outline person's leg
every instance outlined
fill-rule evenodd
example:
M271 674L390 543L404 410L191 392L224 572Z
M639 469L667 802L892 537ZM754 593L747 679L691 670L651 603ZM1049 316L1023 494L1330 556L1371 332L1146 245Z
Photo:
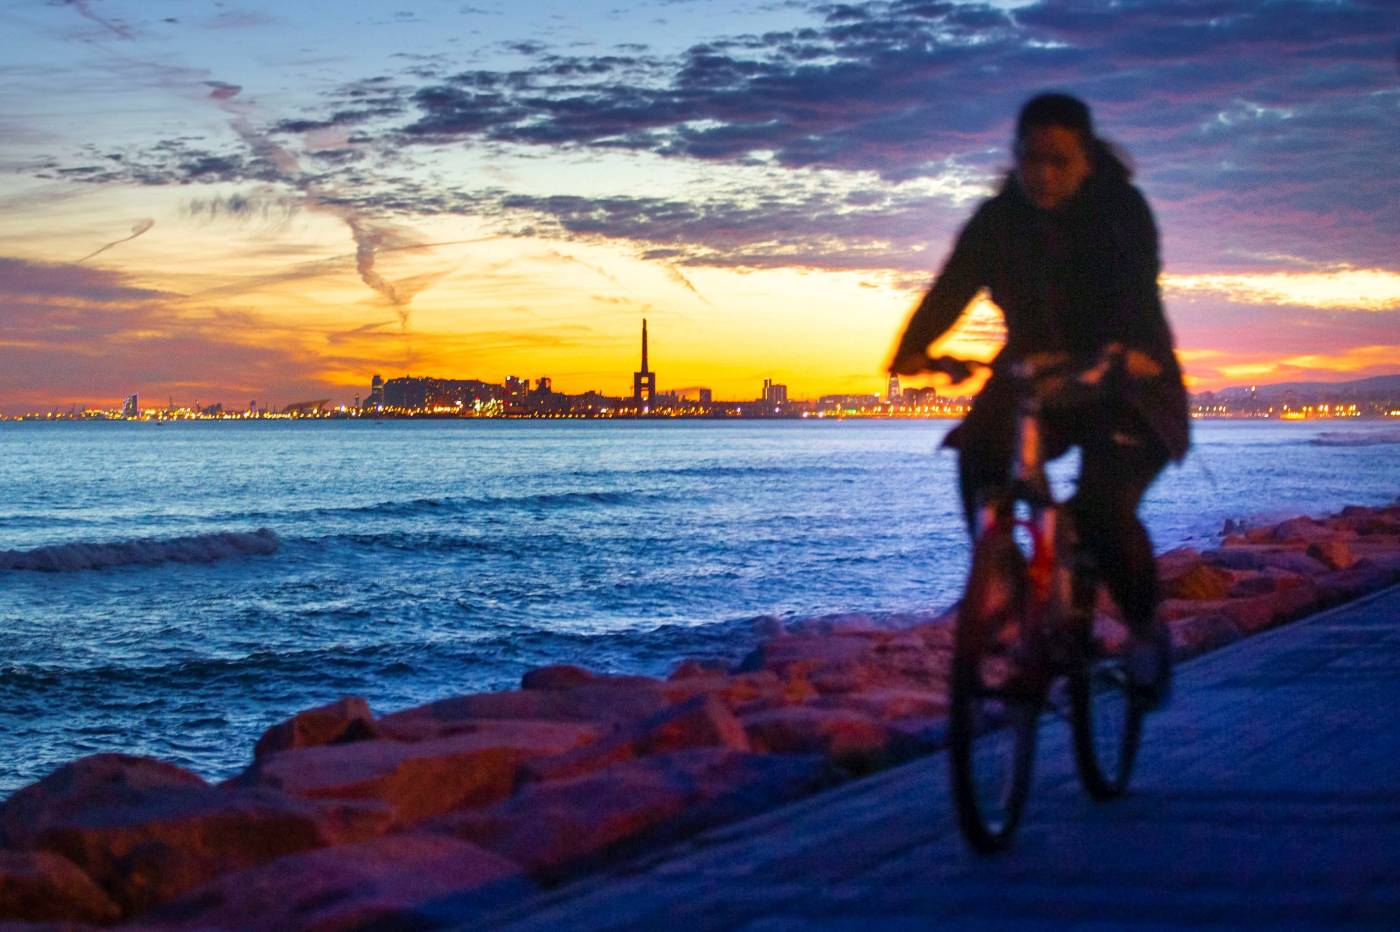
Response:
M959 453L959 486L969 534L975 536L979 499L985 491L1003 486L1007 482L1013 450L1015 422L1014 402L1010 394L992 381L975 400L972 410L957 430L956 446Z
M1081 545L1096 559L1100 574L1119 607L1132 634L1127 656L1129 674L1146 708L1154 708L1166 701L1170 691L1171 646L1169 631L1155 618L1159 595L1157 569L1150 536L1136 513L1142 496L1169 459L1165 449L1146 434L1135 434L1135 444L1118 443L1119 436L1094 437L1082 445L1082 460L1078 491L1070 503Z
M1165 450L1151 439L1139 436L1133 445L1118 443L1111 436L1084 442L1077 490L1069 504L1082 545L1094 557L1101 575L1133 631L1145 634L1153 621L1158 600L1158 579L1152 544L1147 530L1138 517L1137 510L1144 493L1169 460Z

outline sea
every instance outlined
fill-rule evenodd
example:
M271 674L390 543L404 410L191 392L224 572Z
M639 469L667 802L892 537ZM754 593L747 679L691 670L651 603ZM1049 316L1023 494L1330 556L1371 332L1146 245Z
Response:
M813 419L761 421L519 421L7 422L0 431L0 800L72 758L104 751L153 755L219 780L243 768L261 731L297 711L353 693L382 713L465 692L512 688L528 668L570 662L601 671L664 675L682 658L740 659L776 624L854 615L897 626L938 614L956 601L969 554L955 492L955 456L938 448L952 422ZM1233 421L1196 422L1193 452L1151 488L1142 510L1158 549L1213 545L1226 519L1256 522L1394 502L1400 490L1400 428L1393 423ZM1052 473L1061 492L1073 488L1073 453Z

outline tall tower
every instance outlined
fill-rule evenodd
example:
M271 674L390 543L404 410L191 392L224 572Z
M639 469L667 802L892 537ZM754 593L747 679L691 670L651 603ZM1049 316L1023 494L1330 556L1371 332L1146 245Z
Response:
M648 369L648 347L647 324L644 318L642 327L641 360L640 370L634 373L633 379L634 387L633 400L639 403L644 402L648 404L653 403L656 392L655 374Z

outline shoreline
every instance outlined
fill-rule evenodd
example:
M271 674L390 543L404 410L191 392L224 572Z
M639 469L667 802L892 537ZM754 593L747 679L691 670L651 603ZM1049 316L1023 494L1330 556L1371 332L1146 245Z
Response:
M265 732L247 769L220 784L154 759L105 754L70 762L0 803L0 919L105 924L139 917L144 928L234 928L255 917L269 928L349 928L394 917L411 925L414 907L440 895L476 899L486 908L709 827L751 815L940 747L952 610L918 625L893 629L856 615L789 624L773 619L761 643L737 665L682 659L666 678L608 675L561 663L526 672L519 689L459 696L378 716L357 696L299 713ZM1215 548L1179 547L1158 556L1167 619L1179 657L1191 656L1388 586L1400 578L1400 504L1351 507L1324 519L1293 518L1263 527L1227 527Z

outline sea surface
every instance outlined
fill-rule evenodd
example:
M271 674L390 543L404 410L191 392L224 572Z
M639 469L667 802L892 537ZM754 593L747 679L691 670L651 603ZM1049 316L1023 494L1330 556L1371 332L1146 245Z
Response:
M354 693L382 712L469 691L509 688L531 666L569 661L600 670L664 674L682 657L740 658L773 622L856 613L895 625L940 611L956 600L969 551L957 511L954 456L935 451L950 422L808 420L763 422L516 421L164 423L0 423L0 799L73 757L110 750L159 756L219 779L246 765L258 734L290 713ZM1182 544L1211 545L1226 518L1258 521L1394 501L1400 490L1400 436L1394 423L1197 422L1194 452L1153 486L1143 510L1159 551ZM1068 488L1074 456L1056 464L1057 483Z

